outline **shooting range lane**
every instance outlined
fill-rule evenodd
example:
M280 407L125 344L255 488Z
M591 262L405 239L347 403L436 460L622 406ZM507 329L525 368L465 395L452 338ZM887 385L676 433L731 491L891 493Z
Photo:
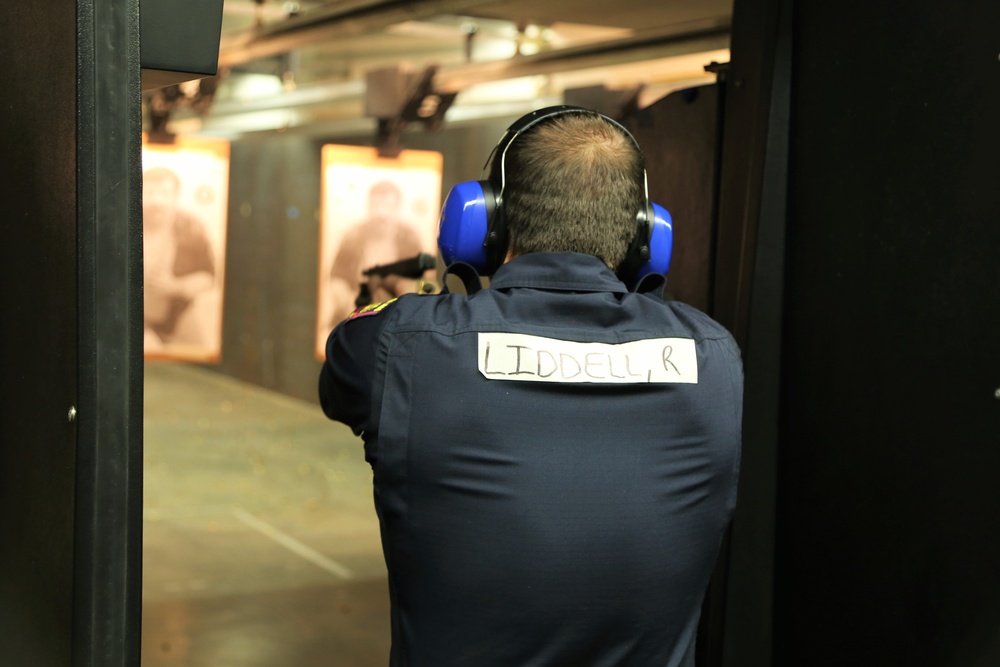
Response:
M363 458L361 442L347 429L326 419L316 405L230 379L210 370L181 364L150 363L145 370L145 424L142 666L182 665L186 667L309 665L348 664L357 667L382 667L388 661L389 641L388 593L377 523L371 501L371 469Z

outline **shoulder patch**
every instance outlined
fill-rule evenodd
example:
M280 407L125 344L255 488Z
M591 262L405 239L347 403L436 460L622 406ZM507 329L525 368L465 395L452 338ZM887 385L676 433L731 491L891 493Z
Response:
M398 299L398 297L382 302L368 305L358 309L348 316L345 321L356 319L361 317L377 315L386 307Z

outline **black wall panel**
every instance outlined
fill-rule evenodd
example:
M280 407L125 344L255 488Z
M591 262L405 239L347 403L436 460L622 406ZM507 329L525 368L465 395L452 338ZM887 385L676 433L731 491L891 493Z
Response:
M0 108L0 196L5 204L0 229L0 621L0 664L46 667L114 667L138 662L138 605L141 581L141 428L128 428L141 420L141 330L141 266L138 181L139 122L138 4L132 0L48 4L22 3L0 14L0 41L4 61L0 73L4 101Z
M966 1L950 3L797 3L793 129L778 521L775 651L778 665L911 665L976 667L1000 664L1000 403L995 392L1000 386L1000 190L997 186L1000 106L1000 4Z
M4 102L0 107L0 196L4 207L0 225L0 496L0 660L9 665L68 666L71 652L73 549L73 505L75 462L75 424L68 420L68 410L75 402L77 377L75 160L76 10L74 3L19 3L17 10L0 12L0 39L4 61L0 73Z
M786 221L789 97L791 93L791 0L739 0L734 4L731 63L724 82L723 138L721 147L718 219L714 273L713 316L731 330L742 350L745 378L741 471L737 507L711 591L716 609L724 599L724 609L707 618L699 660L706 667L773 667L772 645L775 562L775 528L782 319L784 283L784 241Z
M77 135L75 149L78 301L75 313L62 313L67 319L75 315L79 326L78 351L76 473L73 593L74 597L73 667L113 667L138 664L140 641L142 531L142 307L141 138L139 0L77 0L77 62L76 111Z

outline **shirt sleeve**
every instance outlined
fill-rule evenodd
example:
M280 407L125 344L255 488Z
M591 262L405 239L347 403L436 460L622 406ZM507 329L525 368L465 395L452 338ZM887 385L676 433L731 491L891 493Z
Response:
M373 305L368 312L360 311L338 325L329 336L326 346L326 358L319 377L319 396L322 409L329 418L346 424L359 436L364 430L371 415L373 382L380 334L392 308L390 304L382 308Z

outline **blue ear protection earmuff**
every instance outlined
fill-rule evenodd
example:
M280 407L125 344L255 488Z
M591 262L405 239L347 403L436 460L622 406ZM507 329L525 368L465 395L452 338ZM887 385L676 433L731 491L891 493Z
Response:
M556 106L535 111L524 116L510 126L487 159L486 166L495 156L500 169L493 168L493 179L459 183L451 189L442 208L438 245L446 265L462 262L470 265L483 275L492 275L505 259L508 245L503 210L503 193L505 185L505 159L508 148L518 136L539 122L562 114L579 113L597 115L618 128L634 143L641 157L641 150L634 138L621 124L608 117L590 110L569 106ZM657 204L649 202L645 171L643 170L644 203L636 215L636 233L618 273L622 280L631 286L644 277L654 273L664 275L669 268L672 245L672 222L669 213ZM499 173L499 183L494 181Z

